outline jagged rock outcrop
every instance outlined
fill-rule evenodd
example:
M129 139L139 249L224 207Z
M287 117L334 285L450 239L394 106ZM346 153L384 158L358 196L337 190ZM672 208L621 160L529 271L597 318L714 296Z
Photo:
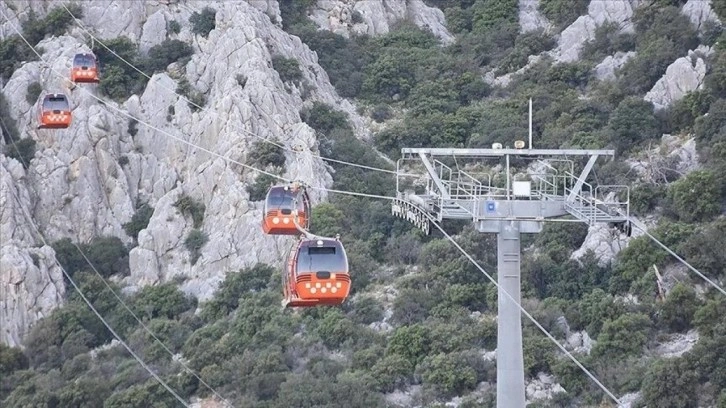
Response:
M520 32L525 33L539 30L541 29L548 33L554 28L553 24L539 11L540 1L538 0L519 0L519 12L518 16L519 18Z
M581 247L572 253L570 259L579 259L589 251L593 252L600 266L605 266L612 262L617 254L627 246L628 237L616 228L612 227L605 223L589 226L587 235Z
M443 12L437 8L428 6L421 0L367 0L363 1L347 0L319 0L310 14L310 18L317 23L319 27L347 37L352 33L373 35L386 34L390 29L392 24L402 20L408 20L420 27L429 30L446 45L453 43L454 38L447 29Z
M537 378L532 379L526 386L526 397L528 401L543 400L551 399L554 394L565 391L561 385L555 381L555 376L541 372L537 374Z
M23 209L31 207L31 194L24 184L25 173L20 162L0 155L0 343L16 347L20 344L28 329L37 320L50 314L63 300L65 289L61 270L54 262L55 253L52 248L43 244Z
M712 52L712 48L701 45L695 50L690 50L687 56L678 59L669 65L664 76L658 80L651 90L645 95L644 100L652 102L655 110L659 110L664 109L682 98L689 92L702 88L704 78L707 72L707 66L705 60Z
M700 167L695 138L684 139L676 135L664 134L661 139L661 143L648 150L644 150L639 156L626 160L626 161L638 174L640 178L649 183L664 183L668 181L673 181L677 176L686 174Z
M711 0L688 0L683 6L681 10L690 20L696 29L700 31L702 29L705 22L710 21L720 24L720 20L715 12L711 7Z
M686 333L676 333L670 334L668 340L658 345L655 351L656 354L667 358L672 358L679 357L692 349L694 345L698 342L699 337L698 333L694 328Z
M585 43L594 39L595 29L604 23L609 22L616 23L620 25L622 31L631 31L633 28L631 20L637 3L632 1L602 1L594 0L590 2L588 9L588 14L580 17L563 31L560 35L557 48L551 53L556 62L573 62L578 60L580 51Z
M634 57L637 53L634 51L630 51L626 52L617 52L613 55L607 57L595 67L594 71L597 79L603 81L612 81L616 79L615 72L625 64L630 59Z

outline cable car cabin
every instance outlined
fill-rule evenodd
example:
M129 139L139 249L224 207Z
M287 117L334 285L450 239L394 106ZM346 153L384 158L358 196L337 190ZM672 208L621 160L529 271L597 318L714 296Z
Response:
M300 226L305 229L309 229L310 213L310 201L307 193L304 188L293 185L287 186L275 186L271 187L267 194L265 202L264 214L262 224L263 230L266 234L279 235L296 235L301 233L295 225L293 210L298 210L297 221Z
M91 54L76 54L73 60L73 65L71 71L71 80L75 83L98 83L99 79L98 66L96 62L96 58Z
M349 272L347 255L341 242L336 239L301 239L298 244L294 246L288 257L287 270L283 275L284 307L307 307L321 305L339 305L343 303L349 294L351 282Z
M39 125L38 126L39 129L50 128L56 129L63 128L67 128L70 126L72 117L69 102L67 98L64 94L47 94L39 107L38 120Z

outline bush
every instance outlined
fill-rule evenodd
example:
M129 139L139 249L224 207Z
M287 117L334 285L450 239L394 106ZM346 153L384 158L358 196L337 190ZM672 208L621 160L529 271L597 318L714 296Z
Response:
M204 204L196 201L190 197L183 193L182 195L174 204L175 207L179 209L180 212L186 216L191 216L193 221L193 228L197 229L201 227L204 219L204 213L206 208Z
M300 69L299 63L296 59L292 58L286 58L280 55L272 56L272 62L273 68L277 71L280 76L280 79L284 82L295 81L299 81L303 78L302 73Z
M135 118L130 118L128 122L127 132L133 137L138 133L138 127L137 129L138 122Z
M539 6L539 8L543 15L550 21L556 25L559 29L563 29L571 24L579 17L587 14L588 6L588 2L580 0L571 1L569 0L542 0Z
M256 178L254 184L246 186L246 189L249 195L249 201L260 201L265 199L267 192L271 186L277 181L277 178L267 174L259 174Z
M4 344L0 343L0 373L4 377L8 376L18 370L27 369L29 364L27 357L23 353L21 349L7 346Z
M206 38L209 34L216 26L216 10L212 8L208 7L204 7L201 12L202 13L195 12L190 16L189 21L192 25L192 33L197 35L201 35Z
M642 388L642 402L646 404L650 407L697 407L698 396L697 392L698 382L697 376L683 358L657 360L645 375Z
M373 109L371 113L371 118L375 120L378 124L384 122L392 117L392 114L389 106L385 104L377 104Z
M167 66L170 64L180 60L187 60L194 52L193 48L189 45L179 40L166 39L161 43L150 48L148 52L148 57L145 64L149 70L156 72L166 70Z
M196 299L183 293L174 283L167 283L165 284L146 286L139 291L132 299L132 306L136 313L146 317L148 320L161 318L170 319L178 319L182 313L193 309L196 305Z
M621 316L614 320L606 321L599 336L597 338L597 342L592 350L593 356L600 357L607 359L620 359L630 355L637 355L641 353L646 343L647 338L651 325L651 321L647 316L637 313L629 313Z
M695 313L699 306L699 302L695 292L692 288L679 282L674 288L672 288L662 306L660 319L670 330L682 332L691 328L693 318Z
M672 201L674 210L680 219L686 222L707 221L718 215L721 211L721 186L716 180L716 175L707 170L698 170L690 173L686 176L670 185L668 191L668 196Z
M608 127L613 131L613 143L620 152L629 150L636 146L642 141L656 139L659 135L658 123L653 111L653 107L651 103L636 97L631 97L623 100L613 112L608 123Z
M176 91L179 94L185 97L188 101L188 106L195 112L199 110L206 105L206 96L202 93L195 90L191 85L186 78L182 78L179 82Z
M0 91L0 132L6 145L8 145L20 139L15 120L11 117L8 104L3 93ZM0 61L2 61L2 42L0 42Z
M90 244L82 246L82 249L98 272L103 276L107 277L120 272L125 272L128 266L124 259L128 256L128 251L121 240L117 237L97 237L92 240Z
M260 140L254 143L251 151L249 155L249 160L252 165L264 168L270 165L280 168L284 168L285 164L285 157L283 148L279 146L280 142L276 141L269 142Z
M34 157L36 149L36 143L34 139L28 137L4 146L4 154L9 157L19 161L25 169L28 169L31 161Z
M167 27L168 32L173 34L177 34L181 31L181 27L180 23L175 20L172 20L168 22Z
M42 91L42 87L39 82L35 81L28 85L26 92L26 100L29 104L33 105L37 102L40 95Z
M191 263L193 266L201 255L201 249L208 240L208 236L203 232L197 229L192 229L184 242L185 247L190 251L190 257Z
M139 56L136 44L127 37L119 37L114 39L104 41L105 47L97 43L93 43L92 50L98 60L103 62L104 65L99 87L102 93L117 101L123 101L133 94L141 92L145 87L148 79L126 63L114 55L114 53L135 66L143 66L145 61Z
M13 35L1 40L0 41L0 78L5 84L12 75L23 63L33 61L38 59L38 57L25 43L18 35Z
M63 35L67 29L73 22L72 14L80 20L83 16L83 11L80 5L70 3L67 7L71 14L66 11L64 7L56 7L50 10L44 19L37 19L35 14L31 9L28 19L21 24L24 36L32 46L43 40L46 35L57 36Z
M123 225L124 231L135 240L137 240L139 232L147 227L150 219L153 214L154 209L146 203L144 203L137 207L136 211L133 216L131 220Z

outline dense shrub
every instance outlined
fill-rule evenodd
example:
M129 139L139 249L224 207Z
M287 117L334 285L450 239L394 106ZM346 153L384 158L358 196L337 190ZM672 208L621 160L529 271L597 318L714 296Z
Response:
M196 264L197 261L201 255L201 249L208 240L207 234L197 229L192 229L187 237L184 242L185 247L190 251L190 260L192 265Z
M249 201L259 201L264 200L269 189L278 179L268 174L259 174L256 178L254 184L247 185L246 189L249 195Z
M31 160L34 158L36 149L36 143L34 139L27 137L11 143L4 146L3 152L6 156L17 160L22 164L25 169L29 168Z
M208 7L204 7L201 12L195 12L190 16L189 21L192 25L192 33L197 35L201 35L206 38L209 34L216 26L216 10L212 8Z
M0 133L6 145L8 145L20 139L18 130L14 119L11 117L8 104L4 94L0 91ZM2 43L0 43L0 53L2 50Z
M704 221L711 219L721 212L721 185L716 182L716 175L707 170L692 171L686 176L670 185L668 191L668 195L673 204L673 208L680 219L687 222Z
M285 157L283 148L279 146L280 142L272 140L273 143L261 140L254 143L249 154L249 158L251 165L264 168L270 165L280 168L284 168L285 164Z
M194 111L198 111L205 106L207 101L206 96L202 93L193 88L185 77L180 79L176 90L177 93L185 97L188 101L188 106Z
M154 209L146 203L144 203L137 207L135 212L131 220L123 225L124 231L130 236L136 240L140 231L146 228L153 213Z
M167 31L170 33L174 34L178 34L181 30L181 26L179 22L175 20L172 20L167 23Z
M138 53L136 44L126 37L119 37L114 39L106 40L104 42L105 47L95 42L92 45L92 50L99 61L103 61L103 73L99 84L99 88L102 93L117 101L121 101L127 98L133 94L141 92L145 87L148 79L126 63L118 58L119 57L136 66L144 66L144 61Z
M74 22L72 14L80 20L83 16L83 11L80 5L74 4L70 4L66 6L59 6L51 9L43 19L38 19L31 9L27 20L22 23L22 28L23 34L30 44L34 46L43 39L46 35L57 36L63 35L69 26ZM67 7L71 14L68 13L64 7Z
M101 274L107 277L117 273L123 273L127 272L127 265L125 261L128 255L128 251L121 240L116 237L97 237L87 244L79 244L82 254L75 245L67 238L62 239L51 244L56 253L56 258L64 268L71 275L80 270L85 269L92 269L88 262ZM88 261L82 256L84 253L88 259Z
M180 212L186 216L191 216L193 221L193 228L197 229L201 227L204 219L204 213L206 209L205 205L195 200L186 194L182 194L178 200L173 205L178 208Z
M278 55L272 56L272 62L273 68L277 71L280 76L280 79L284 82L292 82L299 81L303 78L299 63L295 58L288 58Z
M26 100L29 104L33 105L37 102L40 95L42 91L42 85L36 81L29 84L26 91Z
M539 9L548 20L554 23L557 27L561 29L570 25L579 17L587 14L588 1L584 0L577 0L573 1L563 0L544 0L539 4Z
M184 60L191 56L194 52L192 47L182 41L178 40L165 39L162 43L151 47L148 51L148 57L145 64L148 69L155 72L162 71L170 64L177 61Z

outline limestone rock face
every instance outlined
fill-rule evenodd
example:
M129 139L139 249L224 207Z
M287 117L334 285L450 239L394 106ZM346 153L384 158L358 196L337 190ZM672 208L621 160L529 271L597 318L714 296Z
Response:
M621 30L625 31L629 31L633 29L630 19L632 18L636 5L630 1L599 1L595 0L590 2L588 9L588 14L580 17L562 32L558 41L558 45L552 54L556 62L573 62L578 60L580 51L585 43L593 39L597 27L607 22L613 22L621 25Z
M351 33L372 35L386 34L390 29L392 24L402 20L408 20L420 27L429 30L446 45L453 43L454 38L447 29L443 12L437 8L428 6L421 0L318 0L316 7L310 12L310 18L317 23L320 28L348 37Z
M651 183L664 183L675 180L678 175L682 176L700 167L695 138L683 139L675 135L664 134L659 145L643 152L639 157L635 157L626 161L638 174L645 181Z
M526 33L527 32L535 31L542 29L548 32L553 29L553 26L544 15L539 12L540 0L519 0L519 16L520 32Z
M561 385L557 383L554 376L540 372L535 379L529 382L526 386L526 394L527 400L532 401L536 400L551 399L554 394L565 391Z
M12 346L19 346L29 327L37 320L48 315L63 300L65 289L61 271L54 261L55 254L52 248L43 244L28 218L29 214L22 209L32 208L31 194L25 186L25 172L18 161L0 155L0 244L0 311L0 342Z
M226 273L262 262L281 267L294 238L265 236L261 230L262 204L251 201L247 188L260 174L248 165L248 157L256 141L269 138L297 151L285 151L286 165L282 178L301 180L310 186L313 205L327 199L325 188L332 184L328 166L320 159L314 130L300 120L300 110L318 100L346 112L357 137L370 139L370 131L352 104L338 96L312 50L280 29L278 2L186 2L101 1L85 3L83 21L89 31L103 40L125 34L146 50L167 38L166 25L171 19L180 23L181 31L172 37L190 43L196 52L186 66L173 63L168 72L152 75L143 93L118 104L99 94L96 85L71 86L67 81L74 53L90 51L87 46L88 32L74 26L66 36L46 38L37 45L44 48L43 60L22 65L2 87L22 137L32 137L38 145L27 171L16 161L0 155L2 167L2 259L0 304L1 342L18 345L33 323L61 303L65 288L51 248L45 246L23 224L23 207L38 226L49 243L65 238L85 243L98 236L115 236L134 246L122 226L132 218L137 202L147 203L155 209L147 227L141 231L129 257L130 276L121 279L127 293L144 285L178 279L183 290L204 300L209 298ZM68 130L36 130L36 106L24 100L29 85L37 80L44 90L65 93L71 101L74 122ZM184 194L206 207L200 231L209 238L194 265L184 242L193 228L192 219L173 205ZM217 10L216 27L206 38L192 34L188 18L207 5ZM284 82L271 63L274 54L297 60L304 78L298 82ZM32 10L43 17L49 2L1 2L12 23ZM203 93L207 101L203 110L192 110L187 101L175 93L182 75L188 80L195 92ZM10 205L9 191L18 191L22 205ZM7 35L9 23L0 24L1 35Z
M711 7L711 0L688 0L682 8L682 12L688 17L693 25L699 30L703 29L703 24L707 21L711 21L717 23L721 23L717 15Z
M625 64L630 59L634 57L637 53L634 51L629 51L627 52L618 52L612 56L608 56L600 63L595 68L595 75L598 80L605 81L611 81L616 79L615 72Z
M712 53L711 47L700 46L695 50L689 51L687 56L678 59L669 65L664 76L658 80L651 90L645 95L644 100L652 102L656 110L662 110L684 97L689 92L702 88L703 83L707 70L705 58Z
M597 224L589 227L587 236L581 247L572 253L571 259L579 259L589 251L594 253L599 265L604 266L610 263L620 251L627 246L628 237L623 234L616 229L611 227L606 224Z

